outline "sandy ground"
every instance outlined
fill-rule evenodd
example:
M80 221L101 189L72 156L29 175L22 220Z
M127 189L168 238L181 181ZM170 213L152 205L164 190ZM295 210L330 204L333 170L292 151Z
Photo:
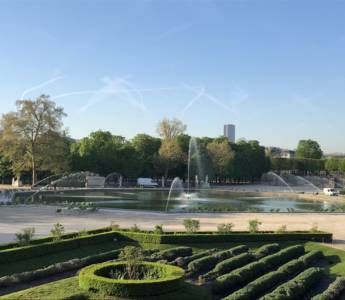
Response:
M143 229L152 229L155 224L163 224L164 229L169 230L183 230L182 221L186 218L194 218L200 220L201 226L201 230L215 230L217 225L221 223L231 222L235 225L234 230L246 230L248 226L248 220L257 219L262 222L261 229L266 230L274 230L278 228L282 225L287 225L287 230L309 230L312 226L316 224L320 230L331 232L334 234L334 246L345 249L345 214L300 213L208 213L171 213L167 214L163 213L125 210L117 210L103 209L95 213L88 213L66 212L62 214L57 214L54 206L4 206L0 208L0 243L4 243L13 241L15 237L15 233L26 227L35 227L36 232L36 236L44 236L48 235L53 224L59 222L65 226L66 232L96 228L107 226L113 221L123 227L130 227L135 223Z

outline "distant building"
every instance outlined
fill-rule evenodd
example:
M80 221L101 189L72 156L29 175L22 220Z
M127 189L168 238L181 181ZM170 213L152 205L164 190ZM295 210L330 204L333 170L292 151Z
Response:
M224 126L224 136L228 138L228 139L231 143L235 143L235 125L231 124L227 124L225 125Z
M266 154L272 157L287 158L294 158L295 156L295 151L286 149L284 149L277 147L267 147L266 150Z

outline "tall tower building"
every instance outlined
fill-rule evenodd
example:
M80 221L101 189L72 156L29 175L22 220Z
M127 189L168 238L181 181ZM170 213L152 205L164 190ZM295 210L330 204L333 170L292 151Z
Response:
M228 139L231 143L235 143L235 125L231 124L227 124L225 125L224 126L224 136L228 138Z

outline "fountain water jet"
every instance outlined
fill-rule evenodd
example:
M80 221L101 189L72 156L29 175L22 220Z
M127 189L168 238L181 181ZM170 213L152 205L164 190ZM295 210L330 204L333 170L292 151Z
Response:
M266 174L269 175L270 175L274 177L275 178L289 189L290 192L294 192L294 191L291 187L282 177L275 173L271 171Z
M306 184L310 186L318 192L322 191L319 189L321 188L319 188L311 182L308 180L300 176L298 176L296 175L297 178L302 181Z

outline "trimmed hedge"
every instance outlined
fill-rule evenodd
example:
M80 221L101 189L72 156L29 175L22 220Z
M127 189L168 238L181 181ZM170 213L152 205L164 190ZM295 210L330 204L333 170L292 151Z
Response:
M191 256L193 252L191 247L186 247L182 246L180 247L172 248L160 251L156 253L152 254L150 258L157 261L158 260L162 260L171 261L177 258L178 257Z
M241 254L237 256L223 261L217 264L214 269L207 273L199 277L200 280L210 280L220 276L224 274L228 273L237 268L239 268L255 260L255 259L259 259L271 254L278 252L282 248L280 248L279 244L273 243L275 244L269 244L262 246L256 250L254 254L249 253Z
M226 297L222 300L248 300L255 299L264 294L274 286L286 280L291 276L297 273L302 272L305 268L309 266L319 259L323 257L322 251L312 251L307 254L297 259L295 259L287 263L282 266L277 270L264 275L253 281L241 289Z
M190 271L193 273L201 272L205 272L209 271L214 268L217 263L228 258L233 257L241 253L246 252L248 251L248 247L244 245L241 245L230 249L217 252L209 256L204 257L197 259L193 261L188 264L188 271Z
M0 263L7 263L46 255L54 253L66 251L89 245L96 244L113 241L113 240L118 238L118 234L115 232L106 232L104 233L96 234L85 236L46 243L21 247L14 248L0 251Z
M64 235L62 240L53 242L51 237L41 239L33 240L29 246L19 247L17 243L13 243L0 246L0 264L44 255L62 251L66 251L90 244L94 244L108 242L114 239L128 241L135 241L144 243L159 244L173 244L212 243L239 242L292 241L306 240L324 242L332 242L332 234L323 232L314 233L306 232L295 232L285 233L263 232L256 233L240 232L232 232L227 234L214 232L200 232L196 234L180 233L171 233L157 234L150 232L132 232L124 230L116 231L111 231L110 227L98 229L88 231L89 235L85 236L78 236L78 232Z
M224 260L220 262L209 272L200 276L199 275L199 280L203 280L208 281L220 276L233 270L241 267L251 262L255 259L254 255L250 253L243 253L239 255L225 260Z
M106 263L93 265L85 268L79 273L79 286L84 289L96 291L104 295L109 295L121 297L144 297L155 296L172 292L180 289L184 281L184 270L175 266L149 262L143 262L140 264L150 269L154 268L158 269L162 275L162 277L158 279L142 280L130 280L112 279L101 275L117 266L124 266L126 262L120 262L112 263Z
M257 259L259 259L266 256L277 252L281 250L281 248L279 244L275 243L271 244L267 244L262 246L255 251L255 255Z
M211 232L200 232L191 234L184 232L179 232L175 233L171 232L167 232L163 234L156 234L149 232L139 232L117 231L121 239L125 240L142 242L143 243L166 244L180 244L203 243L215 243L238 242L269 242L292 241L311 241L328 243L332 243L332 233L321 232L313 233L309 231L303 231L280 233L269 231L253 233L245 232L232 232L224 234L225 233Z
M259 277L284 263L301 255L304 253L304 247L300 245L296 245L284 249L277 253L263 258L256 262L254 262L219 277L212 283L212 290L216 293L221 293L230 292L243 285Z
M31 240L28 246L31 245L37 245L52 242L55 240L52 236L48 236L50 237L39 238ZM112 231L111 227L106 227L102 228L94 229L86 231L86 235L91 235L108 232ZM0 244L0 251L8 249L16 248L21 247L18 242L10 242L12 243ZM77 238L79 234L79 232L73 232L71 233L67 233L62 235L61 238L63 240L75 238Z
M306 270L297 276L293 279L279 286L272 292L259 299L264 300L268 300L272 299L281 300L299 300L304 298L308 293L323 277L324 273L322 269L313 267Z
M340 299L340 297L344 294L345 290L345 277L338 277L334 282L330 284L328 288L322 293L313 297L312 300L335 300Z
M207 256L211 255L220 250L213 248L208 250L202 251L193 255L184 257L178 257L173 261L169 264L176 265L182 267L186 266L189 263L194 260Z

